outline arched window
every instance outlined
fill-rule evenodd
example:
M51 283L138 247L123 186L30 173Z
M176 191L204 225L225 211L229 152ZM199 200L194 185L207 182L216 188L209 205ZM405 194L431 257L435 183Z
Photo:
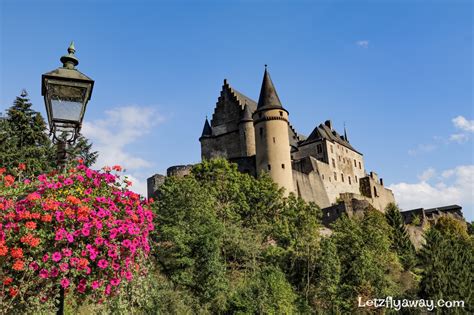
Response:
M374 197L378 197L377 190L375 186L374 187Z

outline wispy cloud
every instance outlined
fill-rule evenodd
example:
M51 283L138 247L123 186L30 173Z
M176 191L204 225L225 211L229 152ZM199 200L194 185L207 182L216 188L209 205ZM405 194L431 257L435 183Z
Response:
M462 205L465 216L472 220L474 216L474 165L462 165L454 168L442 171L440 176L435 176L437 172L433 169L426 170L419 176L420 182L414 183L409 183L403 182L390 185L389 188L394 192L396 200L402 209L407 210L422 207L427 208L455 204Z
M467 142L470 138L470 134L474 132L474 120L469 120L464 117L460 115L452 119L452 123L456 129L460 130L460 133L456 133L451 135L449 139L450 142L455 142L461 144Z
M359 47L367 49L369 46L369 40L358 40L357 42L356 40L356 45Z
M437 147L436 145L432 144L419 144L416 148L412 149L411 148L408 152L409 155L414 156L418 155L422 153L425 153L434 151Z
M128 106L118 107L105 111L103 119L84 122L82 133L93 142L93 149L99 151L99 157L94 167L100 168L104 166L110 166L118 164L126 169L129 177L133 181L132 190L142 194L146 194L146 183L138 174L151 167L152 163L134 153L129 146L137 141L144 141L143 138L158 124L164 120L162 116L153 108L134 105Z

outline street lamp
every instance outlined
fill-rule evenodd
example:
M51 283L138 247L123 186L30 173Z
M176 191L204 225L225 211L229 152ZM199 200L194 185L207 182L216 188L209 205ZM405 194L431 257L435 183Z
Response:
M66 161L66 145L74 143L79 135L83 119L87 104L91 97L94 81L79 71L75 68L79 62L74 54L76 50L72 41L68 49L68 54L61 57L60 60L64 66L42 75L42 95L44 98L50 131L54 143L58 144L58 164L63 166Z
M44 97L50 130L54 137L57 139L58 135L65 132L68 133L68 142L74 142L79 133L87 104L91 97L94 81L79 71L75 68L79 63L78 59L74 56L75 50L73 41L67 50L68 54L60 58L63 66L42 75L42 94Z
M94 81L79 71L75 68L79 63L78 59L74 56L75 50L74 44L72 41L68 49L68 54L60 58L63 66L42 75L42 95L44 98L50 131L50 133L53 137L53 141L57 146L57 160L59 170L64 170L67 160L67 144L73 144L79 135L87 104L91 97ZM57 314L64 315L64 289L59 285L60 296L59 300Z

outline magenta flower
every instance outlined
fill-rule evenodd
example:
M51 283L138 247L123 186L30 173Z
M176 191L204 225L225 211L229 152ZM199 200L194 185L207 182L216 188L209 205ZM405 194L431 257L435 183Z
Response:
M57 252L56 252L52 254L52 260L55 262L59 262L62 258L62 257L61 253Z
M121 280L118 278L113 278L110 282L112 286L118 286L120 284Z
M50 276L53 277L57 277L59 273L59 272L58 268L54 267L51 269Z
M70 257L72 254L72 250L68 248L64 248L63 247L62 252L65 257Z
M70 280L66 278L62 278L60 282L60 284L63 288L67 288L70 284Z
M93 281L91 285L94 290L99 288L101 285L99 281L95 280L96 281Z
M98 261L98 267L102 269L103 269L107 268L108 264L107 260L103 259L102 259Z
M49 255L47 254L45 254L42 259L43 262L47 262L49 259Z
M67 272L69 270L69 266L68 263L61 263L60 266L60 270L63 272Z
M49 274L47 270L45 269L41 269L41 271L39 273L40 278L44 278L45 279L49 277Z

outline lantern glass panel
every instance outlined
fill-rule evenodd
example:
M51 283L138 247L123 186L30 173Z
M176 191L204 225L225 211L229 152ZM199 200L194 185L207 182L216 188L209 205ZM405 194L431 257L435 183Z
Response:
M87 89L86 88L70 86L66 85L50 85L50 93L52 116L52 120L66 121L71 122L80 123L82 113Z

